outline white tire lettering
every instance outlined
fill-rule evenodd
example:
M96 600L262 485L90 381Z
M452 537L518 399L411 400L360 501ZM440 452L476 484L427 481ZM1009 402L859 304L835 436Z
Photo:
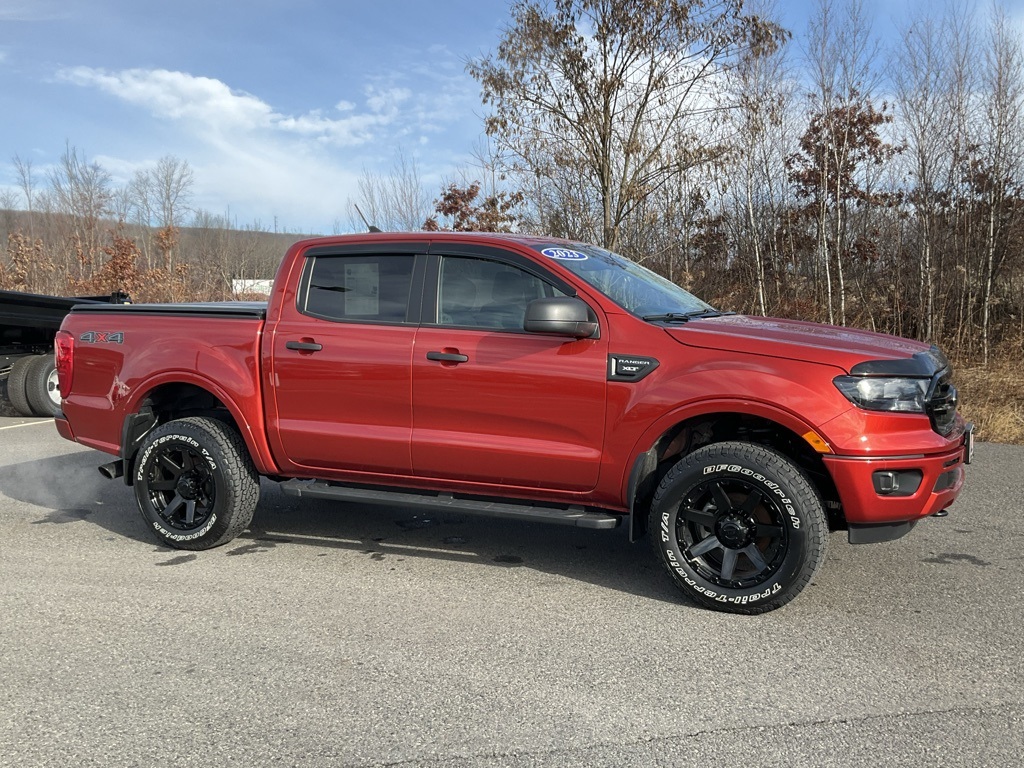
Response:
M175 541L180 542L188 541L197 539L208 533L215 523L217 518L216 514L211 514L210 518L207 523L201 530L188 534L175 534L165 529L156 522L153 522L153 526L159 534L165 538Z

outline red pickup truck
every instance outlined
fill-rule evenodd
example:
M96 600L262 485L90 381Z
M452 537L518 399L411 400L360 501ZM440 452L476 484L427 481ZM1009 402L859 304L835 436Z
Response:
M823 558L828 530L846 530L851 543L881 542L904 536L921 518L945 511L960 492L973 447L971 427L960 418L948 360L928 344L857 330L721 312L634 262L592 245L533 237L486 234L402 233L334 237L297 242L281 263L269 302L75 307L55 340L62 410L55 420L61 436L119 457L100 470L133 486L140 511L157 538L173 547L198 550L225 544L249 525L259 498L260 476L279 482L288 494L448 509L590 528L613 528L625 520L631 541L647 535L672 579L687 596L707 607L742 613L761 613L784 605L808 584Z

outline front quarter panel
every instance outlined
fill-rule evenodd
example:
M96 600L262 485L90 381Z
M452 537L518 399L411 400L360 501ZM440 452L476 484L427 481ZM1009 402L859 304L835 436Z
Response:
M842 372L838 369L817 364L775 359L756 355L723 355L714 351L680 346L672 342L673 346L661 351L674 356L670 359L661 358L661 365L654 374L637 383L612 383L609 388L609 450L606 459L609 472L615 471L616 493L621 500L626 498L629 472L636 458L650 449L662 435L681 422L704 415L720 413L738 413L769 419L801 436L853 407L832 385L832 378Z

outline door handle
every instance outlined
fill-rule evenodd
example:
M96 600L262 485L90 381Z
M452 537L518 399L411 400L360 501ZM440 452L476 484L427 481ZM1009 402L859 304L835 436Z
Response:
M286 349L291 350L307 352L314 352L322 350L322 345L315 342L290 341L286 342Z
M462 363L469 361L468 356L460 353L452 353L437 351L431 351L426 353L426 358L432 361Z

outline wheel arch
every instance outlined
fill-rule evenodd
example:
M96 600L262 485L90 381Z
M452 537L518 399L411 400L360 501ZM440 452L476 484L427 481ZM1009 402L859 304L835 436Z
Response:
M134 488L137 505L147 525L161 543L178 549L195 550L209 549L231 541L250 524L260 495L259 476L239 432L220 414L172 419L151 430L142 442Z
M824 502L831 530L845 529L845 521L839 503L839 495L819 451L804 436L809 434L817 436L817 432L806 422L790 413L767 404L752 402L707 401L697 408L678 411L660 420L642 437L634 451L629 474L625 481L625 495L629 511L629 540L634 542L644 537L647 530L647 510L661 479L679 459L701 446L713 443L738 440L770 447L789 457L805 472Z
M208 416L222 421L240 435L258 471L262 474L274 474L276 469L262 434L257 436L251 423L251 408L243 408L221 387L211 380L170 375L148 382L146 386L139 388L126 409L121 431L121 457L124 462L124 478L126 484L132 484L134 462L141 442L153 428L169 421L190 416ZM262 427L262 409L257 404L258 424Z

